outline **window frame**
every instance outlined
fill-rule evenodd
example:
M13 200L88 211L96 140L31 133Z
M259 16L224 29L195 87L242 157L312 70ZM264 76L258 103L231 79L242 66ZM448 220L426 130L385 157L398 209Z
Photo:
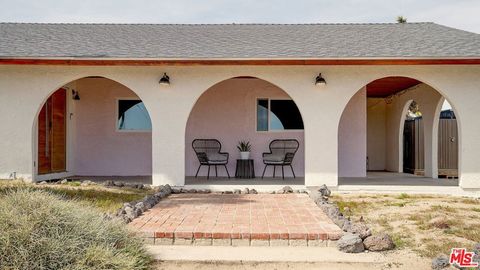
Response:
M285 97L277 98L261 97L257 97L255 100L255 132L260 133L269 133L290 132L304 132L305 128L304 126L304 129L293 129L273 130L271 128L271 113L272 113L270 109L271 107L271 101L274 100L286 100L293 101L298 110L298 107L295 102L291 98ZM258 125L258 116L257 111L258 101L261 100L267 100L268 104L268 108L267 121L268 121L267 126L267 130L265 131L260 131L257 129ZM303 118L299 109L299 112L303 123Z
M138 100L142 102L143 104L143 102L140 98L136 97L117 97L115 100L115 132L124 133L150 133L153 131L150 129L119 129L118 123L119 115L119 102L122 100ZM148 111L147 109L147 111L151 122L151 120L150 115ZM153 130L153 126L152 124L152 128Z

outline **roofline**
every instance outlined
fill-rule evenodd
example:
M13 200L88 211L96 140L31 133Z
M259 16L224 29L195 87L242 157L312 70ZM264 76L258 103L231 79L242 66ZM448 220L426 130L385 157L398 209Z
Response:
M81 58L77 57L63 58L32 58L14 57L10 58L6 57L0 58L0 65L49 65L92 66L162 66L166 65L175 66L204 65L480 65L480 57L455 57L433 58L365 58L303 58L305 59L297 58L194 58L190 59L172 58L163 59L141 58Z

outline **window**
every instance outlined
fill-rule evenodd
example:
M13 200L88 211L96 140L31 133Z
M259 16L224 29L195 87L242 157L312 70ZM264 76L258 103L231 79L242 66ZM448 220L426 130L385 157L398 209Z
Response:
M135 131L151 131L152 127L151 124L151 120L143 102L140 100L118 100L118 107L117 128L118 130Z
M293 130L304 130L303 122L302 118L298 109L295 103L291 100L257 99L257 131L270 131Z

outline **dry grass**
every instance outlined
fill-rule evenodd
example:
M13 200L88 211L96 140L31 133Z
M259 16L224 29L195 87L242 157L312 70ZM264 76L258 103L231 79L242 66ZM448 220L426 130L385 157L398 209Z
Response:
M129 188L107 188L100 185L93 185L84 187L80 186L80 182L69 182L66 184L58 185L54 184L44 185L39 185L28 183L18 180L0 180L0 194L8 190L24 189L27 188L37 190L44 190L61 196L65 198L87 203L107 213L113 213L123 205L123 203L138 200L144 197L146 195L154 192L150 190L144 190Z
M330 200L337 202L341 209L348 207L350 211L345 214L354 220L362 217L371 227L376 232L386 232L390 234L399 249L411 250L424 257L431 258L443 253L448 253L452 247L462 247L471 248L475 243L480 242L480 199L446 196L420 195L411 195L403 193L398 195L383 194L375 195L337 194Z

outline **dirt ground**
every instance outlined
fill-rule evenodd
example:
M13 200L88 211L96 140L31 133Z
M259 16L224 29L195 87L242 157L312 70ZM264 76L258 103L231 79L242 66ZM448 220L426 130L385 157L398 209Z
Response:
M470 250L475 244L480 242L480 200L476 198L445 196L399 194L395 195L385 194L381 195L337 194L330 199L337 202L343 213L355 221L362 219L376 232L387 232L392 236L397 247L396 251L392 254L392 260L399 259L394 253L399 251L403 256L410 257L418 263L425 262L430 263L431 259L441 254L449 254L452 247L464 247Z

